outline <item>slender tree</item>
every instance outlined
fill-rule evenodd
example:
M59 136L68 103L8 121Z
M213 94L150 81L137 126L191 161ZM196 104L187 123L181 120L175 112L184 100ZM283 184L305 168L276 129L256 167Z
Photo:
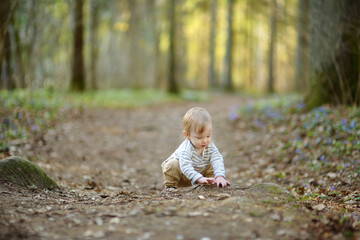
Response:
M99 5L98 0L91 0L90 5L90 62L89 77L90 89L95 90L97 89L97 61L99 48L98 39L98 30L97 32L99 22L98 11Z
M169 39L170 37L169 58L169 66L168 87L168 91L171 93L177 94L179 93L179 89L176 78L176 62L177 64L176 57L176 17L175 4L175 0L169 0L169 8L170 26Z
M129 21L129 29L128 33L130 42L129 43L129 53L128 57L129 65L129 69L131 78L129 79L132 87L135 88L141 88L143 85L143 81L142 74L143 70L143 66L142 61L144 60L140 58L140 48L139 43L142 39L141 18L141 8L143 7L138 0L128 0L131 13L131 17ZM143 54L142 57L146 57Z
M4 74L1 74L2 73L3 65L3 58L8 46L6 46L7 44L7 40L6 42L8 31L7 27L13 13L12 8L11 0L2 0L1 2L0 0L0 87L2 88L6 88L5 79L3 79Z
M10 41L10 34L8 30L8 28L5 34L4 49L4 60L5 60L3 64L5 65L4 68L4 79L5 83L4 85L6 90L12 90L16 88L16 84L15 84L13 71L12 64L11 44Z
M36 73L42 59L39 55L40 49L44 49L43 47L39 47L42 45L40 39L42 38L42 34L44 34L44 28L41 28L42 24L42 16L38 13L43 12L42 7L42 3L39 1L29 1L30 4L18 4L18 7L16 13L23 16L26 20L25 22L19 21L19 18L15 18L15 31L21 32L23 29L27 33L25 38L19 38L19 41L17 41L17 46L21 52L24 72L24 77L26 78L26 82L27 86L32 86L36 83L35 78ZM54 33L56 33L55 29L53 29ZM48 42L49 38L45 41ZM42 26L48 26L47 24Z
M16 74L17 82L17 87L20 88L25 88L26 86L25 80L24 65L22 58L22 49L20 37L19 30L15 25L15 19L14 15L13 15L8 26L8 30L9 30L11 44L15 63L14 65Z
M269 54L268 59L269 57L268 70L268 83L267 90L270 94L274 92L274 81L275 61L275 57L276 51L275 53L276 45L276 34L277 26L276 28L277 10L277 0L272 0L271 7L270 24L270 33L269 50Z
M252 23L254 22L253 17L252 5L251 5L253 1L249 0L246 0L246 12L245 17L246 25L246 38L245 43L247 55L247 63L246 61L247 67L247 72L246 76L244 80L244 84L243 84L245 88L250 88L253 83L254 79L254 66L253 68L254 62L254 46L256 42L255 43L254 33L253 35L255 25Z
M233 38L234 36L232 27L233 23L233 0L228 0L227 9L228 14L227 23L228 23L227 34L226 52L225 61L225 70L224 75L225 75L224 79L225 83L225 89L228 91L233 91L234 89L232 75L233 53L232 48L233 50Z
M309 43L309 4L310 4L309 0L302 0L298 2L298 8L297 31L298 35L296 56L295 67L295 90L301 92L305 92L309 85Z
M83 0L77 0L75 1L74 24L74 33L73 56L73 63L71 83L71 90L78 91L85 91L85 74L84 69L83 46Z
M158 25L157 20L157 9L155 0L146 0L145 11L147 14L146 22L147 26L145 30L146 34L145 38L147 39L148 45L150 49L148 52L150 63L146 65L146 72L147 86L153 87L157 87L157 80L159 73L158 74L159 69L158 67L159 45L158 47L159 39L157 25Z
M216 87L215 74L215 49L216 45L215 44L216 28L217 8L217 0L212 0L211 5L211 19L210 30L210 34L209 41L210 39L209 52L209 56L210 60L209 67L209 75L208 73L209 79L209 86L210 88L214 88Z
M339 104L360 105L360 49L359 45L360 27L360 2L357 0L345 0L341 1L333 0L311 0L310 4L311 30L310 52L311 70L311 84L305 101L308 109L326 103Z

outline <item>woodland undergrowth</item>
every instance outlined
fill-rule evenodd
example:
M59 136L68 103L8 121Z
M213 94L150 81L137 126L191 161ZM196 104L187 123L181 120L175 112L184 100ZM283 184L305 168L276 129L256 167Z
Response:
M285 97L274 97L252 101L240 107L236 107L231 110L228 117L235 129L241 132L249 132L263 136L259 142L265 161L254 164L252 173L254 178L263 178L265 174L271 180L286 186L298 199L299 206L317 216L323 216L321 221L314 220L314 224L323 225L323 231L343 232L347 236L352 236L353 232L360 231L360 109L356 107L323 105L310 111L305 111L305 105L300 97L287 96Z

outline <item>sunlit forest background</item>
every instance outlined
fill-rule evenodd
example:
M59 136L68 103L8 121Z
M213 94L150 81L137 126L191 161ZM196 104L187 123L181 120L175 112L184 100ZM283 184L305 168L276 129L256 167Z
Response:
M324 102L330 102L338 104L359 104L359 78L359 10L357 1L265 0L136 0L47 0L37 1L19 0L15 1L3 0L1 4L1 49L0 53L1 75L1 88L6 89L25 88L70 89L78 91L101 89L123 88L140 89L149 88L177 93L185 89L199 90L220 89L261 93L270 92L300 92L309 97L308 105L318 105Z

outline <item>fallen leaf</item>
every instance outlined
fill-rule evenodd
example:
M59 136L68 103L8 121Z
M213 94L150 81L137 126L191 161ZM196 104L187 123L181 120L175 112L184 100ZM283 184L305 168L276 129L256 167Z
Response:
M206 199L205 196L201 195L200 195L197 197L201 200L205 200Z
M220 193L222 194L218 194L217 197L218 200L224 200L231 197L231 195L226 193Z
M331 172L327 174L328 177L332 179L336 178L338 176L336 175L338 174L334 173Z
M319 204L312 207L314 210L320 211L324 210L326 206L323 204Z

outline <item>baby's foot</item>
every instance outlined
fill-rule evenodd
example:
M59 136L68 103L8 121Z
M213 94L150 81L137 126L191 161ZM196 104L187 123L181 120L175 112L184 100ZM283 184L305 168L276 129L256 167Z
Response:
M172 192L177 192L177 188L173 187L165 187L165 191Z

